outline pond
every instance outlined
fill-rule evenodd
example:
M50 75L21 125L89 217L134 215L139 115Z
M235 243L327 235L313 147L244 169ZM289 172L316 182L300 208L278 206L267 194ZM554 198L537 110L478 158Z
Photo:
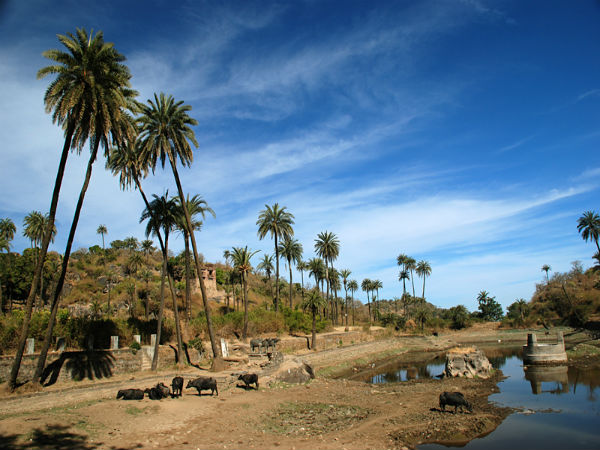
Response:
M521 356L521 346L510 348L488 348L480 346L494 367L501 370L507 378L498 384L500 392L490 396L489 400L499 405L517 409L495 431L481 438L475 439L463 446L468 449L484 449L525 448L529 450L574 449L600 449L600 368L581 369L570 366L523 366ZM356 374L352 379L375 383L396 382L419 378L431 378L443 373L445 357L441 355L427 363L411 365L390 363L366 374ZM447 448L437 444L427 444L417 447L422 450Z

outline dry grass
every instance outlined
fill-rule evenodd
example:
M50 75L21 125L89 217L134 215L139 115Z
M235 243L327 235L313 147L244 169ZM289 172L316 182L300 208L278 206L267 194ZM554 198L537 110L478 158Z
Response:
M448 350L447 349L447 353L462 354L466 354L471 353L476 351L478 350L474 347L455 347Z

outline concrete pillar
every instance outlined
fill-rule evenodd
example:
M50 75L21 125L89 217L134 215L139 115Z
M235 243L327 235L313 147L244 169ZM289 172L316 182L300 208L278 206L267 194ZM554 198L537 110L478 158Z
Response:
M30 355L34 354L35 339L33 338L28 338L26 341L26 355Z
M527 346L531 347L537 344L537 336L533 333L528 333L527 338Z
M152 348L154 348L156 344L156 340L157 336L156 334L151 334L151 340L150 344Z
M226 341L222 338L221 339L221 344L222 356L225 357L229 357L228 349Z
M118 350L119 348L119 336L111 336L111 350Z
M141 344L141 335L134 335L133 338L134 336L134 341L138 343L139 344Z

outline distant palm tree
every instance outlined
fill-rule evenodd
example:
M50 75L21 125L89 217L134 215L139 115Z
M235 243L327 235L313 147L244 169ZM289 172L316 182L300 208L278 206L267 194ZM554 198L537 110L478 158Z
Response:
M268 254L263 254L263 258L259 264L256 269L264 271L267 277L269 288L270 295L272 296L271 275L274 269L273 262L273 256Z
M345 293L345 322L346 332L348 329L348 297L347 293L348 285L347 287L348 279L352 272L348 269L343 269L340 271L340 275L342 279Z
M549 278L548 273L551 269L552 270L550 265L546 264L544 264L540 270L546 273L547 283L549 283Z
M402 281L403 283L403 296L406 296L406 287L405 283L406 279L409 279L410 277L407 270L401 270L400 274L399 275L399 281Z
M296 263L296 267L299 272L300 272L301 276L301 291L302 301L304 301L304 291L303 272L308 269L307 268L307 264L304 260L300 260Z
M139 143L143 155L143 159L148 161L153 170L159 160L163 168L167 159L171 167L181 203L185 203L185 197L178 173L176 162L178 158L185 167L191 165L193 157L190 141L194 146L198 146L192 126L198 125L197 121L188 115L192 106L186 105L182 101L176 102L172 96L161 93L160 96L154 95L154 101L149 99L146 105L141 105L141 115L137 118L140 132ZM196 269L196 275L200 286L209 337L213 354L213 369L220 369L222 365L222 356L214 333L205 285L202 276L202 262L199 257L194 233L190 232L190 236ZM186 208L183 208L188 230L193 230L191 219Z
M182 204L180 200L176 199L180 212L178 216L177 226L184 236L185 256L185 272L186 294L186 305L187 319L191 320L191 287L190 254L189 247L190 233L187 228L185 215L182 209ZM199 195L194 195L191 200L188 193L185 203L192 223L192 232L201 229L203 222L195 219L196 215L201 215L204 220L206 216L206 213L210 213L213 217L216 217L214 210L210 208L204 199Z
M375 309L379 315L379 303L378 290L383 288L383 285L381 281L379 280L373 280L372 284L372 288L376 293L377 304L376 302L375 305Z
M243 248L239 247L234 247L232 253L231 252L234 267L241 275L243 285L244 305L244 323L242 335L242 339L246 340L248 328L248 290L247 275L252 270L251 259L260 250L254 251L249 250L247 246Z
M310 277L312 275L315 281L315 285L318 290L319 287L319 283L324 279L325 275L325 269L323 261L321 258L313 258L308 261L307 266L308 271Z
M600 235L600 216L593 211L586 211L578 220L577 230L581 233L583 239L584 239L587 243L588 239L594 241L596 245L599 253L600 251L599 239Z
M262 240L268 233L274 240L276 266L276 283L275 310L278 311L279 305L279 251L278 240L288 238L293 236L294 232L292 225L294 224L294 215L287 211L285 206L281 208L276 202L273 206L265 205L265 210L260 211L256 225L258 225L258 237Z
M157 321L157 334L151 370L155 371L157 369L159 349L162 327L162 322L164 311L165 294L164 290L165 282L165 278L168 274L167 261L168 263L168 241L170 233L175 229L177 221L178 208L173 198L168 199L168 191L162 196L153 195L154 200L150 202L149 207L144 210L140 218L140 223L147 220L147 224L145 234L147 237L151 235L159 236L158 230L162 230L162 234L164 237L164 247L162 251L163 260L161 274L160 302ZM178 334L178 353L180 359L183 354L183 349L179 326L176 298L172 292L176 325L176 331Z
M408 257L405 262L405 270L409 271L410 272L410 276L412 287L413 297L416 297L415 293L413 272L416 268L416 261L413 257Z
M311 350L315 351L317 350L316 337L316 317L320 308L326 305L326 301L322 298L317 288L316 287L310 291L302 305L303 309L310 309L312 316L312 333Z
M104 237L106 233L107 235L107 228L106 226L101 224L98 228L97 227L96 233L101 235L102 239L102 244L103 252L105 249L105 244Z
M331 299L332 315L332 320L335 325L337 325L338 313L338 306L337 291L341 289L341 285L339 277L339 273L333 266L329 272L329 283L332 295Z
M279 246L279 252L283 258L285 258L288 264L290 278L289 281L289 306L291 310L293 308L292 299L292 265L298 263L296 262L301 261L303 250L302 244L297 240L290 237L285 237L281 242Z
M41 212L37 211L33 211L24 217L23 226L23 236L27 237L30 241L32 250L33 249L37 248L41 235L43 238L44 230L44 216Z
M152 240L147 239L142 241L140 246L141 250L144 254L145 255L146 265L148 265L148 259L151 254L155 251L154 244Z
M10 243L14 238L16 231L16 227L13 221L9 218L0 219L0 237L5 243L5 248L7 252L10 252Z
M138 93L130 88L130 70L122 63L125 59L112 45L104 43L102 32L98 32L94 38L83 29L78 29L76 37L71 34L58 37L70 53L53 50L44 52L44 56L57 63L41 69L38 73L38 79L50 74L58 75L45 92L46 111L54 110L52 119L64 128L66 136L50 208L47 230L42 243L40 255L26 305L26 311L9 385L14 388L28 333L33 300L42 271L53 228L57 202L69 147L81 150L89 139L91 151L63 257L62 266L53 297L49 321L33 382L39 383L52 337L59 301L67 270L71 249L92 170L100 145L104 148L105 155L108 155L110 143L121 143L133 134L133 123L127 111L136 112L135 97Z
M369 323L371 323L371 308L369 294L372 289L372 282L370 279L366 278L365 280L364 278L361 284L361 289L365 292L366 292L367 297L368 309L369 319Z
M355 323L355 307L353 295L358 289L358 284L356 280L350 280L348 283L348 288L351 292L352 308L352 324L354 327Z
M339 255L340 244L336 234L326 231L318 234L314 244L315 252L323 259L325 266L325 278L327 286L326 299L329 303L330 298L329 273L329 269L328 262L333 268L333 261L335 261ZM332 315L332 320L335 318ZM333 306L332 308L332 313L333 315Z
M431 275L432 271L430 264L426 261L422 260L418 262L416 267L416 271L419 276L423 278L423 287L422 298L425 299L425 281L427 277Z

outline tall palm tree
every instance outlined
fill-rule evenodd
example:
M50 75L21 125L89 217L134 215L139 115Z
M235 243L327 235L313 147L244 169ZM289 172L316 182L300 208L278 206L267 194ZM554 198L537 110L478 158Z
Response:
M351 292L352 308L352 324L354 327L355 323L355 310L354 297L353 299L354 294L358 289L358 284L356 280L350 280L348 283L348 288Z
M10 243L14 238L16 231L16 227L13 221L9 218L0 219L0 239L4 240L6 244L6 251L10 253Z
M401 270L399 276L399 281L402 281L403 283L403 296L406 296L406 288L405 281L410 278L409 274L407 270Z
M366 278L361 282L361 287L362 291L366 292L367 298L368 307L369 323L371 323L371 308L369 294L371 290L372 285L372 281L370 279Z
M80 151L89 139L91 152L72 222L59 276L52 301L50 318L34 381L39 382L38 374L43 369L50 344L59 301L67 270L71 249L83 203L99 148L101 145L107 157L111 144L121 144L135 132L129 112L136 112L135 97L138 93L129 87L131 75L128 68L123 63L125 57L116 51L112 45L104 43L102 32L97 33L95 37L90 36L83 30L77 29L77 38L72 37L59 36L59 40L68 48L71 54L53 50L44 53L43 55L59 63L42 69L38 72L38 78L50 74L59 75L46 91L45 101L47 110L54 108L54 117L66 130L71 147L76 148ZM40 261L43 264L52 229L54 225L54 212L51 205L47 235L44 239ZM28 321L24 320L22 340L27 337ZM21 341L14 363L21 360ZM16 382L17 368L14 374L14 381L11 373L11 386ZM58 200L57 184L55 184L56 200ZM73 121L73 132L68 134Z
M544 264L541 269L541 271L545 272L547 280L547 283L549 283L549 278L548 273L551 269L552 270L550 265L546 264Z
M592 211L586 211L578 220L577 228L580 233L585 241L591 240L595 242L598 250L600 252L599 238L600 236L600 216L596 212Z
M309 275L310 277L312 275L315 281L315 285L317 290L321 281L325 276L325 269L323 261L321 258L313 258L308 261L308 265Z
M302 244L296 239L289 237L285 237L279 246L279 252L283 258L287 260L289 271L290 278L289 281L289 306L291 310L293 308L292 299L292 265L298 263L298 261L301 261L303 250Z
M332 313L332 320L335 325L337 325L339 304L337 294L338 290L341 290L341 285L339 277L339 273L333 266L329 272L329 283L332 295L331 299Z
M383 288L382 282L379 280L373 280L371 288L375 291L376 297L376 302L374 302L375 308L375 310L378 314L378 318L379 316L379 303L378 290Z
M412 287L413 297L416 297L415 293L413 272L416 268L416 261L413 257L408 257L405 262L405 270L409 271Z
M416 267L416 271L419 276L423 278L423 287L422 298L425 299L425 281L427 277L431 275L432 271L432 269L429 263L430 262L424 261L426 260L422 260L418 262Z
M251 259L260 250L254 251L249 250L247 246L243 248L239 247L233 247L231 255L232 257L234 267L241 275L243 285L244 307L244 323L242 336L245 341L247 337L248 319L248 291L247 274L252 270Z
M320 294L317 287L316 287L310 291L302 305L303 309L310 309L312 316L312 337L311 348L314 352L317 350L316 339L316 317L319 309L326 305L326 300L323 299Z
M27 237L30 241L32 250L38 247L38 242L41 241L40 237L43 237L44 231L44 224L45 226L44 215L39 211L33 211L24 217L23 226L23 236Z
M99 225L96 231L96 233L101 235L102 239L102 244L103 252L105 249L105 242L104 237L106 233L107 235L107 228L105 225L101 224L102 225Z
M186 291L186 305L187 319L191 320L191 288L190 253L189 249L190 231L188 231L186 222L185 215L182 209L182 204L180 200L177 200L178 207L180 208L180 212L178 216L177 226L184 236L185 256L185 269ZM206 213L210 213L213 217L216 217L214 210L210 208L204 199L199 195L194 195L191 200L188 193L185 203L189 215L192 222L192 233L196 230L200 230L202 226L203 222L195 219L196 215L201 215L204 220L206 216Z
M138 119L140 133L139 138L140 147L153 170L159 160L163 168L167 159L170 163L181 203L185 203L185 197L178 173L176 162L178 158L184 166L190 166L193 159L190 141L194 146L198 147L194 132L191 127L197 125L197 121L188 115L192 107L184 104L182 100L177 102L171 97L161 92L160 96L154 95L154 101L149 99L146 105L141 105L141 115ZM211 343L213 355L213 370L221 369L223 365L222 356L214 333L205 285L202 276L202 261L200 260L194 233L190 233L197 278L200 286L207 323L207 329ZM191 219L187 208L183 208L188 230L193 230Z
M145 232L147 237L151 235L159 236L158 230L162 230L162 235L164 238L164 245L162 249L163 261L161 275L161 282L160 303L157 324L157 335L151 369L156 370L158 362L158 357L164 308L165 292L164 294L165 277L168 276L168 241L170 233L175 229L177 222L178 206L173 198L168 199L168 192L161 196L153 195L154 199L142 213L139 223L148 220ZM178 315L177 300L172 289L171 292L175 317L177 338L178 342L178 353L180 360L183 354L183 348L181 340L181 333Z
M345 293L345 323L346 331L348 331L348 294L347 296L348 285L347 287L348 279L352 272L348 269L343 269L340 271L340 275L342 279Z
M280 208L277 202L273 206L265 205L265 210L260 211L256 224L258 227L258 237L262 240L268 233L274 240L276 267L275 311L277 312L279 307L279 251L278 240L288 238L294 236L294 231L292 226L294 223L294 215L287 211L285 206Z
M328 264L329 262L333 268L333 261L336 260L339 255L339 241L336 235L331 232L326 231L318 234L314 244L315 252L324 260L325 266L325 278L327 286L326 296L326 300L329 301L329 293L330 289L329 282L329 269ZM333 314L333 307L332 312Z

